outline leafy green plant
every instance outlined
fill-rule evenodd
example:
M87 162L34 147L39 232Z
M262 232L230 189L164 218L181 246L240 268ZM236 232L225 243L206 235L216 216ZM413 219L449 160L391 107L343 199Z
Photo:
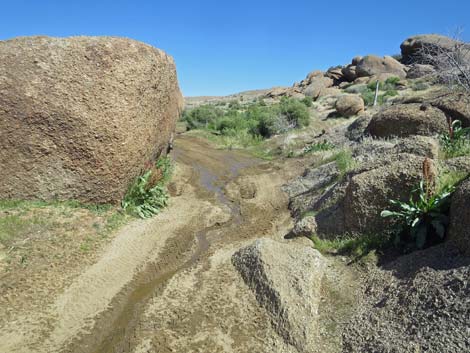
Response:
M158 160L154 168L149 169L142 175L136 178L129 188L124 198L121 203L122 208L128 212L141 218L148 218L160 212L161 209L167 206L169 198L164 184L170 179L171 169L169 158L163 158Z
M335 148L335 146L329 142L325 140L324 141L311 144L303 148L302 153L302 154L313 153L313 152L326 151L331 150Z
M385 218L390 217L396 218L399 222L400 230L398 240L405 240L409 237L415 244L418 249L423 248L426 243L438 240L442 240L445 236L447 226L449 222L448 212L450 205L450 198L456 187L450 184L435 192L431 192L428 186L427 180L422 180L417 188L411 194L408 202L403 202L396 200L390 200L391 205L396 206L396 211L385 210L381 212L381 216Z
M451 158L470 154L470 128L463 128L460 120L454 120L448 119L448 133L441 135L440 139L441 147L444 153L446 158Z

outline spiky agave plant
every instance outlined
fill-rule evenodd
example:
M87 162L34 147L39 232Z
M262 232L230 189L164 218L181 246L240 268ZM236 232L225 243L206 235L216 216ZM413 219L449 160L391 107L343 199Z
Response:
M409 236L414 242L417 248L422 249L428 241L440 239L441 240L445 237L447 227L449 223L448 213L450 205L450 198L455 189L455 185L447 185L440 189L436 190L435 176L433 172L432 163L430 159L426 158L423 164L423 177L416 189L412 191L408 202L403 202L396 200L390 200L390 204L396 207L396 211L385 210L380 213L383 218L390 217L397 218L402 228L400 234L401 237Z

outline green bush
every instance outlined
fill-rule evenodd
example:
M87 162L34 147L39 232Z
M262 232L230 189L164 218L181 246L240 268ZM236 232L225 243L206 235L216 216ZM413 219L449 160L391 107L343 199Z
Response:
M182 120L186 122L189 129L193 129L206 128L222 117L225 113L221 109L212 105L203 105L189 110L185 110L182 116Z
M142 175L136 178L134 182L130 186L121 204L122 208L131 214L143 218L149 218L156 214L163 208L167 206L168 200L168 195L164 184L169 180L171 173L171 166L170 159L166 157L158 160L154 167L148 170Z
M383 81L379 81L379 91L395 91L397 87L397 85L400 81L400 77L390 77ZM367 88L370 92L371 91L375 92L376 88L376 81L375 81L368 83Z
M306 106L299 101L295 99L291 98L283 98L280 103L280 111L282 115L286 118L289 123L293 124L294 127L299 127L308 126L310 122L310 117L309 112Z
M307 107L312 107L313 103L313 101L312 97L309 97L307 96L300 101Z
M201 129L216 132L217 135L226 136L229 145L233 145L233 140L238 136L245 142L250 140L256 143L260 137L267 138L277 134L283 133L293 128L299 128L308 125L310 121L309 112L307 106L307 101L301 101L291 98L283 98L280 103L268 106L262 99L256 102L242 106L233 102L230 103L228 109L224 110L211 105L205 105L184 112L182 119L186 122L188 130L195 129ZM251 135L248 140L246 133ZM241 140L239 144L245 144Z

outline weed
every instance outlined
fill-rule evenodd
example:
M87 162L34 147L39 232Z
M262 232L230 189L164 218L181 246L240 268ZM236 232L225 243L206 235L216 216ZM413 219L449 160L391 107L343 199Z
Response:
M350 150L344 149L339 151L335 156L334 154L334 159L335 161L341 177L345 175L348 172L352 170L356 167L356 163L352 156L352 152Z
M326 151L334 149L335 147L334 145L325 140L321 142L314 143L303 148L302 152L302 156L303 155L310 153L322 151Z
M442 134L440 138L440 142L441 148L444 154L445 158L452 158L461 156L470 155L470 128L463 128L460 120L456 120L452 121L450 117L448 120L448 130L446 134Z
M390 246L391 242L389 236L382 234L366 234L362 235L350 236L346 235L332 239L322 239L315 235L311 237L315 248L322 253L325 254L331 253L349 256L356 258L361 258L367 256L370 252L384 249Z
M144 218L148 218L160 212L161 209L167 206L168 200L168 195L165 186L165 184L169 179L171 171L170 163L168 157L157 161L155 167L149 169L142 175L136 178L129 188L121 204L122 208L131 214Z

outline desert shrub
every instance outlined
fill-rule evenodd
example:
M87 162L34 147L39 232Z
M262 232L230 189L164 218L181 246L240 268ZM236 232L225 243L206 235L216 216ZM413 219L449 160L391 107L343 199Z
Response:
M351 151L347 149L343 149L338 152L334 157L336 164L341 176L343 176L348 172L355 168L356 166L356 162L352 156L352 152Z
M422 81L416 81L418 82L413 82L411 85L411 89L414 91L421 91L429 89L430 85Z
M136 178L129 188L124 198L121 203L122 208L130 214L143 218L148 218L160 212L161 209L167 206L168 199L168 195L164 184L169 180L171 173L171 164L169 158L165 157L158 160L155 166L148 169L140 176Z
M450 158L468 155L470 155L470 128L463 128L460 120L451 121L453 120L449 119L448 121L448 131L440 136L440 142L441 148L446 158Z
M362 93L361 96L363 99L366 106L373 106L374 101L375 97L375 90L373 90L373 91L368 89ZM384 102L384 96L383 94L379 94L377 98L377 103L378 105L382 105Z
M313 103L313 99L314 98L310 97L307 96L300 101L307 107L312 107Z
M228 105L229 109L241 109L241 106L238 100L233 100L231 101L230 101Z
M225 147L230 149L235 148L245 148L249 146L253 146L258 144L262 141L262 137L258 135L252 135L248 130L230 129L225 131L224 135L222 135L219 142Z
M379 81L379 91L383 91L396 90L397 85L401 78L397 77L390 77L383 81ZM376 86L376 81L372 81L374 82L370 82L367 86L367 89L375 92Z
M189 129L207 128L211 124L223 116L224 112L219 108L212 105L203 105L189 110L185 110L182 116L182 120L186 122Z
M229 146L235 145L234 139L238 137L244 139L236 145L245 145L247 141L252 141L256 143L260 137L267 138L277 134L284 133L291 129L308 125L310 117L306 103L292 98L285 98L280 103L269 106L262 100L242 106L238 105L233 102L225 111L210 105L201 106L185 112L183 115L183 119L187 124L188 129L200 129L207 130L226 137L225 140ZM252 135L248 138L245 134Z
M287 120L290 123L295 127L299 127L308 126L310 121L310 117L309 112L306 106L299 101L295 99L291 98L283 98L280 103L280 112Z
M386 97L393 97L398 95L398 94L397 90L391 89L392 90L387 90L384 94L383 96Z

